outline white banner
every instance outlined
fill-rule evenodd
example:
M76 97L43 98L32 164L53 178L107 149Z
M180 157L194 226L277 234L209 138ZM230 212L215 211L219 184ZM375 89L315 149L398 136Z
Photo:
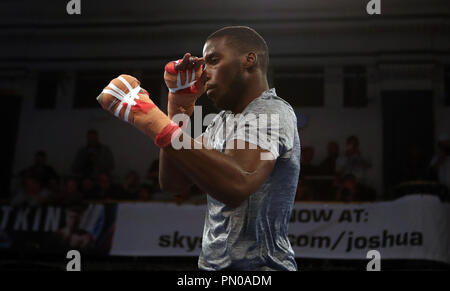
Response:
M394 201L372 203L350 204L320 204L304 203L296 205L292 215L289 228L290 240L297 257L314 258L355 259L365 259L368 250L379 250L382 259L425 259L446 262L450 263L449 248L449 229L450 225L449 204L443 204L437 196L423 195L410 195Z
M170 203L161 203L153 202L151 203L129 203L119 204L118 214L116 224L116 229L110 254L114 255L137 256L198 256L201 249L201 242L206 206L204 205L197 206L191 205L178 205Z
M379 250L382 259L425 259L450 263L450 241L449 237L450 223L450 204L441 202L436 196L426 195L409 195L395 201L364 203L296 203L291 218L289 229L289 237L297 258L360 259L365 260L368 250ZM110 255L143 256L198 256L201 248L201 239L206 209L206 205L178 205L167 203L128 203L119 205L115 234Z

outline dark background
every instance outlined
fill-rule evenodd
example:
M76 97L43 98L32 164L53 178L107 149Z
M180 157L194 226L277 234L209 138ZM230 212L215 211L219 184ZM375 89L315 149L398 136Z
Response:
M100 90L117 74L128 73L137 76L159 106L165 111L167 95L162 78L162 68L166 62L179 58L187 51L201 56L204 39L212 32L226 25L248 25L257 30L267 41L270 51L269 84L277 88L278 94L290 103L297 112L306 116L307 124L299 129L303 145L316 148L315 164L324 157L326 143L333 139L344 149L348 135L358 135L363 153L371 158L372 164L368 185L376 192L376 200L386 200L398 198L393 189L400 184L408 181L411 167L422 167L425 173L435 152L438 135L450 132L450 79L449 2L445 0L419 1L382 0L381 15L367 15L366 10L367 1L344 0L340 1L253 0L247 1L154 1L134 0L126 1L82 1L82 15L67 15L65 1L5 0L0 3L0 95L2 102L3 145L0 198L6 204L15 188L18 171L32 164L34 152L41 149L47 151L49 163L62 175L70 174L70 164L78 147L84 144L85 132L92 127L98 129L102 140L112 148L116 161L115 179L120 182L128 168L134 166L142 175L158 154L157 148L100 110L95 98ZM100 269L128 268L133 269L195 269L197 258L127 258L121 259L93 257L89 268ZM58 258L39 256L37 266L32 254L13 253L3 268L40 268L48 264L50 269L58 265ZM365 262L353 261L303 259L298 262L306 270L359 269ZM418 261L392 261L385 264L392 269L440 269L449 267L438 263ZM207 98L201 97L197 104L203 106L203 114L218 112ZM138 154L127 154L123 149L128 141L133 145L132 152L146 153L144 161ZM417 148L421 153L412 160L407 148Z

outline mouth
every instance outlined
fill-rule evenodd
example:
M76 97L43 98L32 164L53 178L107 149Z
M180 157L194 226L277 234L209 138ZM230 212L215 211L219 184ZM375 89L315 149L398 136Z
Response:
M211 94L211 93L215 91L214 90L217 88L212 86L211 87L207 87L206 92L206 93L208 96L209 98Z

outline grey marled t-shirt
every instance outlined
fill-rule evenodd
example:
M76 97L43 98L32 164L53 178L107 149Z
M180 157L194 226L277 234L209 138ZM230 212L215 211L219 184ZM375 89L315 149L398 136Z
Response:
M295 113L288 103L276 95L275 89L270 89L254 100L243 111L240 119L234 118L230 111L221 111L213 120L207 128L203 135L208 147L223 152L227 143L233 139L243 140L267 150L271 152L276 161L273 171L261 187L239 206L233 209L207 194L207 209L202 241L202 249L198 263L199 270L221 270L225 269L240 270L297 270L294 254L288 238L288 224L295 197L300 167L300 144Z

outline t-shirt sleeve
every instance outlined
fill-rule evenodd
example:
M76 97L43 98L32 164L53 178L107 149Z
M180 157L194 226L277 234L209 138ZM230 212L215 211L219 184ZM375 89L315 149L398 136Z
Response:
M241 140L257 146L268 151L272 154L274 159L281 157L292 150L294 142L294 130L296 130L296 118L294 112L285 105L280 102L272 102L268 104L253 107L249 110L238 117L236 122L235 129L231 135L227 139L227 141L235 140Z

